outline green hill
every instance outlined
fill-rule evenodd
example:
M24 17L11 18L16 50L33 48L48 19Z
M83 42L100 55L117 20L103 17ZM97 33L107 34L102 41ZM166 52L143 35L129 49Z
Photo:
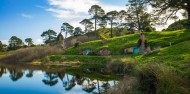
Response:
M97 40L84 43L80 44L80 46L78 47L71 47L66 50L65 54L68 55L79 55L82 50L85 49L91 49L95 51L95 53L100 50L100 49L105 48L109 49L111 51L111 55L121 55L123 54L123 50L128 47L136 46L137 45L137 41L139 38L139 34L129 34L131 35L120 36L122 37L117 37L109 39L108 39L106 43L102 43L101 40ZM179 31L167 32L155 32L145 33L145 36L148 41L149 46L153 49L153 48L158 47L162 48L165 47L169 46L171 41L172 46L173 45L174 45L187 40L190 40L190 30L177 30Z

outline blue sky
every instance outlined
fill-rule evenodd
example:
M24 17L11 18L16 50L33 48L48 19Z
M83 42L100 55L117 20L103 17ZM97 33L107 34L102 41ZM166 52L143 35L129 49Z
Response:
M20 38L24 41L24 39L28 38L32 38L35 44L39 44L43 43L41 36L42 32L48 30L48 29L52 29L59 33L61 25L63 22L67 22L71 24L75 27L78 26L82 26L78 23L83 19L92 17L88 14L88 9L89 9L91 5L98 4L106 11L126 9L125 5L127 2L127 0L0 0L0 41L7 44L11 36L16 36Z

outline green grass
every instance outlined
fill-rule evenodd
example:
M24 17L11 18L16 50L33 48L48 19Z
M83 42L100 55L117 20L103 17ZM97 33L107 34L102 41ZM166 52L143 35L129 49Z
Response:
M97 56L91 56L77 55L52 55L47 58L51 59L49 60L53 62L58 61L66 62L69 61L77 61L85 63L91 63L89 64L94 63L98 63L105 64L107 61L108 60L107 57Z
M80 54L81 50L86 49L92 49L96 52L103 48L107 48L107 49L111 50L111 54L114 55L119 55L123 54L123 52L124 48L128 47L137 46L137 42L139 38L139 34L130 34L132 35L128 35L117 37L111 38L104 44L101 43L101 40L97 40L84 43L83 43L78 47L71 47L66 50L65 54L68 55L76 55ZM171 41L172 45L177 44L184 41L189 40L190 40L190 30L177 30L179 31L165 32L157 32L145 33L145 36L148 41L148 43L151 48L158 47L165 47L169 46L169 45Z
M190 39L189 41L185 41L168 47L162 48L161 47L161 51L157 53L151 55L145 56L140 55L138 56L134 56L134 59L135 57L137 61L142 63L143 64L149 62L154 62L164 64L170 66L172 66L176 71L185 76L190 76L189 73L190 75L190 67L189 69L190 63Z

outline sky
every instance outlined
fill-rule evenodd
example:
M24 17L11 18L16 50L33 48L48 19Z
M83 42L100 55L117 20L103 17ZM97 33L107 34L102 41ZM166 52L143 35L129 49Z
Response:
M59 33L62 23L67 22L74 26L74 27L81 26L79 22L86 18L92 17L88 14L88 10L92 5L97 4L101 6L107 13L107 11L116 10L125 10L126 6L127 0L0 0L0 39L4 44L8 44L8 40L12 37L10 36L16 36L24 41L24 39L28 38L32 38L35 44L42 44L43 42L41 35L45 30L51 29Z
M51 29L59 33L62 23L67 22L71 24L71 25L75 27L79 26L83 28L83 26L79 24L79 22L86 18L90 18L91 17L88 12L88 11L92 5L97 4L101 6L105 11L106 12L114 10L120 11L121 10L126 10L126 8L127 0L0 0L0 39L4 44L8 44L8 40L12 37L10 36L16 36L24 41L27 38L32 38L34 42L34 44L41 44L43 43L43 39L40 35L45 31L49 29Z

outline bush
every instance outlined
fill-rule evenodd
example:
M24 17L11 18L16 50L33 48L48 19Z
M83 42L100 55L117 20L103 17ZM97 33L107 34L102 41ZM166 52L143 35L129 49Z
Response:
M188 20L186 19L182 19L184 20L180 20L175 22L168 26L169 27L165 30L168 31L173 31L183 29L187 29L188 25Z
M144 31L147 32L151 32L155 30L150 26L152 25L147 25L149 26L146 26Z

